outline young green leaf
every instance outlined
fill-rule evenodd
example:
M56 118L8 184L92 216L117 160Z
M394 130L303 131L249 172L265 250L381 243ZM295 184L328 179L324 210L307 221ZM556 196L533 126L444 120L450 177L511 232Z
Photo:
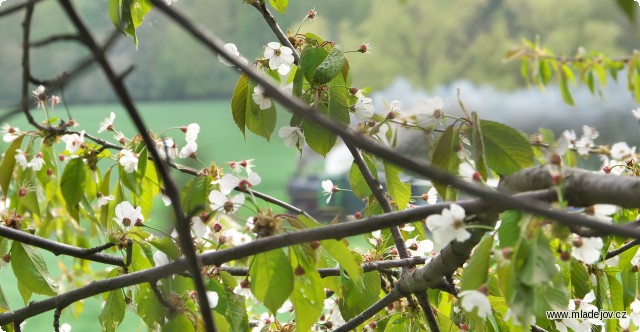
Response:
M17 280L32 292L39 294L48 295L52 296L57 294L57 284L50 276L44 259L35 247L17 242L13 242L11 253L11 265Z
M411 198L411 187L409 183L402 182L400 179L401 168L385 160L384 161L386 185L389 192L393 200L396 204L399 210L406 209L408 205Z
M285 14L288 4L288 0L269 0L269 2L274 9L275 9L282 14Z
M243 73L240 77L237 83L234 91L232 96L231 109L233 118L236 124L239 128L243 134L245 138L246 117L247 109L250 109L249 104L251 98L248 92L248 87L249 83L247 75Z
M343 298L338 302L340 311L345 321L349 320L356 316L369 307L378 300L381 290L380 273L377 271L364 273L362 280L364 287L359 286L351 278L344 276L341 277Z
M316 69L313 77L315 82L319 84L325 84L331 81L335 77L342 72L345 62L344 53L339 45L335 45L324 60Z
M466 268L462 271L460 290L477 290L481 286L487 283L489 266L490 266L491 251L493 244L493 236L487 234L480 242L474 250L474 251L470 258Z
M293 271L290 266L288 258L282 249L277 249L257 254L254 256L250 265L249 274L251 278L251 288L252 292L271 312L275 314L292 292L293 286Z
M489 167L501 175L509 175L523 168L532 166L534 161L534 157L531 145L521 133L514 129L506 125L497 122L486 120L481 120L480 122L486 154L486 161Z
M24 138L24 135L17 137L9 146L5 151L1 162L0 163L0 185L2 192L6 197L8 194L8 188L12 178L14 169L16 162L15 158L16 150L20 148L21 145Z
M105 303L98 318L99 321L104 331L109 332L115 331L122 321L124 319L126 306L123 290L119 289L109 292ZM118 268L114 268L107 276L107 278L112 278L120 275Z
M294 282L294 286L291 298L295 311L296 317L296 330L303 331L309 331L315 323L320 315L324 304L325 295L322 280L313 263L303 252L299 246L294 246L289 250L291 266L295 269Z
M454 129L454 125L449 125L445 130L440 137L433 153L432 161L432 165L439 167L454 174L458 174L458 168L460 164L460 160L456 152L459 142L458 131ZM454 189L439 183L434 182L435 187L442 200L456 200L457 193Z
M63 172L61 179L60 187L62 195L68 205L73 206L80 202L84 193L84 187L86 179L86 174L84 168L85 167L82 158L73 158L68 163Z

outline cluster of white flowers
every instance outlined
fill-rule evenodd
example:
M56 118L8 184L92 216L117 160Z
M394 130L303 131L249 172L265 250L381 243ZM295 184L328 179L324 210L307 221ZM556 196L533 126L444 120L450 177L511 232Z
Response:
M45 92L45 88L43 85L39 85L37 88L32 91L32 96L36 99L37 105L38 108L42 108L46 110L46 102L48 97ZM58 104L61 103L61 98L58 96L53 95L49 100L51 104L51 108Z
M38 171L42 169L45 163L42 153L38 152L34 158L30 161L28 161L28 154L18 148L15 152L15 157L16 163L18 163L22 168L24 170L31 167L34 171Z
M603 326L604 324L601 320L594 318L585 319L581 321L574 318L565 318L554 322L557 330L566 332L569 329L576 331L591 331L591 325ZM582 311L587 312L600 311L596 306L592 304L596 299L593 290L585 295L583 299L570 300L566 310L571 311ZM578 302L579 306L577 308L575 303Z
M598 131L594 128L583 124L582 131L583 129L583 135L578 140L575 131L571 130L572 131L566 130L563 132L563 136L567 139L569 143L569 147L576 149L578 153L582 156L588 156L591 150L594 145L594 141L599 135Z

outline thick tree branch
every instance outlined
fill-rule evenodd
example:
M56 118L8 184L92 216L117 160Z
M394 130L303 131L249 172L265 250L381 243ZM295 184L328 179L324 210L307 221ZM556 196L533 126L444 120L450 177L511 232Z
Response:
M152 139L147 131L147 127L144 123L129 94L123 83L115 73L102 51L72 5L69 0L58 0L62 7L73 24L76 28L81 39L90 50L106 76L135 125L153 159L162 178L167 196L171 199L176 221L176 226L182 251L188 263L190 273L192 274L198 297L198 301L201 308L209 308L209 303L206 294L206 290L201 272L201 265L197 258L191 239L190 225L181 207L178 187L170 175L167 168L163 163ZM206 332L216 331L211 310L200 310Z
M290 96L263 74L241 61L224 49L222 41L210 32L206 33L191 22L184 16L168 6L160 0L150 0L156 7L182 27L192 36L214 53L219 55L233 64L257 83L264 87L265 91L269 96L294 113L307 119L315 122L341 137L345 142L349 142L357 147L375 154L386 160L433 181L448 185L483 199L503 209L515 209L543 216L566 225L579 225L597 230L605 234L614 234L627 237L640 237L640 230L620 227L607 224L576 214L569 214L538 202L521 200L492 190L482 185L466 182L455 175L422 161L401 155L390 148L379 143L366 136L353 132L342 124L330 119L297 99Z
M567 200L574 206L588 206L596 204L612 204L627 208L633 208L638 205L637 198L640 191L640 177L619 176L608 174L600 174L579 169L565 168L564 173L563 191ZM539 166L521 170L500 180L499 190L506 193L512 193L543 189L552 187L550 171L544 166Z
M4 226L0 226L0 237L2 237L47 250L57 256L60 255L65 255L78 258L111 265L122 266L125 264L121 257L99 253L101 251L111 247L115 244L111 243L93 249L76 247L39 237L23 231Z

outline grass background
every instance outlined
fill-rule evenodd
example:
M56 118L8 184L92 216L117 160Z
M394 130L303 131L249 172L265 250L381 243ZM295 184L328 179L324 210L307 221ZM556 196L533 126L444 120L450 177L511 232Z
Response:
M174 138L180 148L185 144L184 135L178 128L193 122L199 123L201 130L198 139L198 157L206 164L213 162L221 165L229 161L248 159L255 159L255 170L262 178L262 182L255 189L284 200L289 200L286 191L286 184L294 172L300 154L294 149L286 148L277 134L277 129L288 123L290 115L282 110L278 114L278 124L270 142L247 131L246 140L233 121L228 101L195 101L191 102L158 102L137 104L148 128L156 133L164 132L163 136ZM79 129L85 129L89 133L96 133L100 122L112 112L116 113L115 128L131 139L137 132L130 122L128 116L118 103L103 105L69 105L71 113L80 125ZM75 317L69 309L63 311L60 323L69 322L75 331L100 330L98 317L102 300L99 296L88 299L82 304L76 304L78 310L82 305L82 313ZM11 309L18 309L25 306L17 289L17 284L10 265L5 265L0 268L1 286L7 297ZM52 277L57 280L61 274L61 268L73 268L73 259L57 257L43 250L39 250L45 258ZM28 319L23 331L52 331L53 311ZM154 205L154 213L149 223L165 229L172 218L170 210L166 210L157 199ZM124 322L118 330L125 331L146 331L148 327L133 313L126 313ZM31 128L23 117L19 115L9 122L13 126L25 131ZM66 119L66 112L59 105L50 116ZM191 178L174 170L172 173L182 185ZM40 110L34 110L33 114L37 121L45 120L44 112ZM193 167L202 168L200 164L191 160L180 160L180 162ZM104 270L111 267L101 264L90 264L94 271ZM110 133L101 133L96 136L115 142ZM104 160L100 163L108 167L117 161ZM31 301L46 298L33 294ZM61 288L60 293L70 290ZM39 149L39 141L34 147Z

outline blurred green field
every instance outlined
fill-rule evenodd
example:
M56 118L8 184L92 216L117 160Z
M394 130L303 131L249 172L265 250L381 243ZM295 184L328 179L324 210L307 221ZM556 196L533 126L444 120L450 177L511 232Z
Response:
M294 172L299 155L296 150L286 148L277 134L277 128L288 123L290 117L284 111L280 112L277 127L269 142L248 132L245 140L232 118L228 101L195 101L193 102L164 102L142 103L138 105L148 129L158 133L168 128L175 128L164 132L163 136L174 138L180 148L185 144L184 135L178 128L193 122L199 123L201 130L198 139L198 157L206 164L211 161L221 164L234 160L255 159L255 171L261 175L263 182L254 189L287 201L286 184ZM73 116L80 124L80 128L96 134L100 122L112 112L116 113L115 128L130 138L136 133L129 121L127 114L118 103L103 105L70 105L70 110ZM74 331L98 330L100 326L98 320L101 300L96 297L86 300L81 316L73 317L68 309L63 312L61 323L66 322L71 324ZM10 266L6 265L0 268L1 287L7 296L11 309L23 308L24 304L18 292L16 281ZM23 331L52 331L53 311L28 320ZM146 327L134 313L127 313L125 320L118 331L147 331ZM156 201L151 224L163 228L167 225L162 216L171 216L170 211L164 210L162 204ZM46 259L52 276L56 279L60 276L59 259L45 251L40 250ZM29 130L29 124L19 115L8 122L22 130ZM51 117L67 118L63 108L56 108ZM180 183L188 181L191 177L172 171ZM64 258L61 263L69 269L73 266L72 259ZM181 160L191 167L202 168L199 164L191 160ZM33 113L37 121L44 120L44 114L38 110ZM115 141L109 133L104 133L96 135L102 138ZM97 270L109 268L101 264L92 264L92 269ZM45 299L45 297L34 295L31 300ZM61 288L60 292L70 291Z

